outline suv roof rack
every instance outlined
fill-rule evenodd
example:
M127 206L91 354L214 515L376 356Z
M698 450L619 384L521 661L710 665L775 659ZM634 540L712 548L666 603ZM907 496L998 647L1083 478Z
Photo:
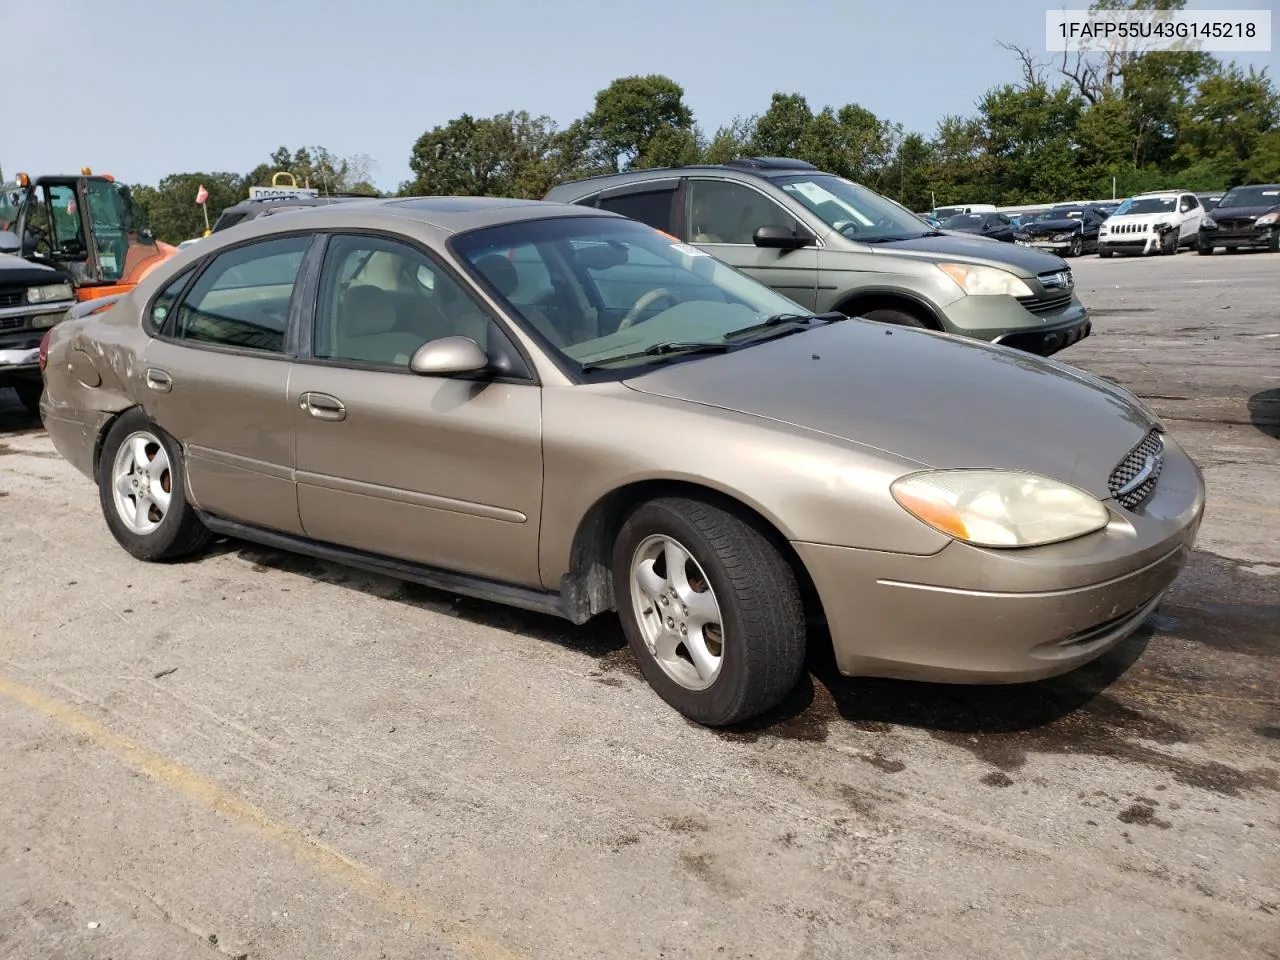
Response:
M760 156L758 157L740 158L728 161L725 166L738 168L753 169L771 169L775 170L788 169L817 170L818 168L812 164L802 160L792 158L771 156Z

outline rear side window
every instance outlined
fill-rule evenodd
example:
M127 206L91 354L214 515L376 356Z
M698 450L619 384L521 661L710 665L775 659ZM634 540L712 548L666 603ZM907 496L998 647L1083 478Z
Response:
M668 233L674 233L673 224L673 202L677 191L674 187L612 196L598 201L596 205L602 209L622 215Z
M152 303L149 318L149 325L153 331L160 331L166 329L166 323L178 298L188 282L195 268L191 267L179 274L169 285L165 287Z
M198 279L178 309L175 335L182 340L213 345L283 353L284 332L295 281L310 240L310 236L295 236L258 242L235 248L218 255Z

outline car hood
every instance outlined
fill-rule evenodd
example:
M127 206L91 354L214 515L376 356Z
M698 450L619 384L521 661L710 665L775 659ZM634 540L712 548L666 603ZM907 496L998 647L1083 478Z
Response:
M34 263L16 255L0 254L0 286L32 286L46 284L53 284L66 281L66 276L55 269L45 265Z
M1081 221L1072 219L1060 219L1062 220L1040 221L1026 224L1019 229L1024 232L1034 235L1069 231L1081 226Z
M850 319L727 353L661 367L623 382L636 391L751 415L869 447L927 466L943 468L997 468L1032 471L1075 484L1102 498L1108 497L1107 480L1112 470L1155 422L1125 391L1069 366L1004 347L949 335Z
M1216 220L1220 218L1229 220L1244 219L1255 219L1265 214L1280 210L1280 204L1233 207L1224 208L1218 207L1213 209L1208 215Z
M1118 215L1112 214L1103 224L1108 227L1120 224L1154 223L1163 222L1172 222L1182 215L1175 210L1152 213Z
M1066 264L1060 257L1046 252L1005 243L992 242L989 238L967 234L946 233L940 236L930 235L912 239L873 244L869 247L874 253L911 256L932 261L957 261L994 266L1017 273L1022 277L1063 270Z

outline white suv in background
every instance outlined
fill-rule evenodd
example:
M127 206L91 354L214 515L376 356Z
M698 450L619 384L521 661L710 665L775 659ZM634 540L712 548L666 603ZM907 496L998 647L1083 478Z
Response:
M1099 256L1105 258L1117 252L1143 254L1176 254L1181 247L1195 248L1198 244L1199 226L1205 215L1204 209L1194 193L1187 191L1161 191L1137 195L1126 199L1100 227L1098 246Z

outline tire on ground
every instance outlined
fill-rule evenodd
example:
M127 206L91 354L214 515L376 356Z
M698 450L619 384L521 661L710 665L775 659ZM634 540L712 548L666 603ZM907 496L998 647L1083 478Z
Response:
M687 497L665 497L641 504L622 525L613 548L612 571L617 610L629 644L647 681L664 701L691 720L711 727L740 723L777 705L794 689L803 669L806 645L806 625L802 600L792 569L777 549L756 526L713 504ZM719 673L708 688L693 691L672 678L648 649L632 595L631 568L633 558L645 539L655 535L670 537L686 548L706 576L721 612L722 660Z
M858 316L871 321L924 329L931 329L930 325L916 316L903 310L892 308L878 308L869 311L848 313L852 316Z
M28 413L34 416L39 416L39 408L43 385L41 381L20 382L14 384L14 389L21 404Z
M145 561L164 562L180 559L198 551L208 543L212 536L199 518L186 496L186 480L182 451L174 439L151 422L140 409L134 408L121 415L113 422L103 442L97 473L100 503L108 527L119 544L134 557ZM114 464L121 445L131 436L144 431L163 447L169 461L169 507L154 530L142 535L129 529L116 506L114 492Z

